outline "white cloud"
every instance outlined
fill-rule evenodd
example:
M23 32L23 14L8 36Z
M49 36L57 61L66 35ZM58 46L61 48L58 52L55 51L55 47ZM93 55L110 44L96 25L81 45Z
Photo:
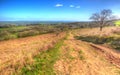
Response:
M80 6L76 6L76 8L80 8Z
M57 4L54 6L58 7L62 7L64 5L62 4Z
M74 5L70 5L70 7L74 7Z

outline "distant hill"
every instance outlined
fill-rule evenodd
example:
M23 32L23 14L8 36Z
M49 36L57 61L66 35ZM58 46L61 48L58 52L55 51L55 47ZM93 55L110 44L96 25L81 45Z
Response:
M6 25L10 24L15 25L22 25L35 24L52 24L65 23L70 23L72 21L0 21L0 25Z

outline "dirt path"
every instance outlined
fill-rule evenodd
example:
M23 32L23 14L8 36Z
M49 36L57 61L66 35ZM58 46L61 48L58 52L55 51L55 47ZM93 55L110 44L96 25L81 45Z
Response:
M70 34L67 40L65 40L64 44L65 45L61 47L61 54L62 54L60 58L56 63L55 65L54 63L54 69L56 73L56 75L120 75L120 70L115 64L119 65L120 59L119 61L120 57L119 59L119 54L118 54L114 52L113 52L107 48L106 48L99 46L94 45L94 46L90 44L89 43L74 39L73 36L73 35L70 31L69 35Z
M115 65L119 68L120 68L120 53L116 52L111 49L100 45L90 44L90 45L100 52L107 60L110 60L108 61Z

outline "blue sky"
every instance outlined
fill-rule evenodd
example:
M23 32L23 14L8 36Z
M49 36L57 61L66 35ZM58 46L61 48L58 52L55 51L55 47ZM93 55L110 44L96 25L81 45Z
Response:
M98 12L103 9L111 9L115 15L120 16L120 0L0 0L0 21L88 21L92 13L97 12Z

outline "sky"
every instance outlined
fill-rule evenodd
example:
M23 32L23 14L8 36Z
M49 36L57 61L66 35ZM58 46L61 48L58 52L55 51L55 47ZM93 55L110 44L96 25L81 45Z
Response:
M110 9L112 10L114 15L116 15L120 17L120 0L0 0L0 21L89 21L89 17L93 14L91 13L99 12L104 9Z

